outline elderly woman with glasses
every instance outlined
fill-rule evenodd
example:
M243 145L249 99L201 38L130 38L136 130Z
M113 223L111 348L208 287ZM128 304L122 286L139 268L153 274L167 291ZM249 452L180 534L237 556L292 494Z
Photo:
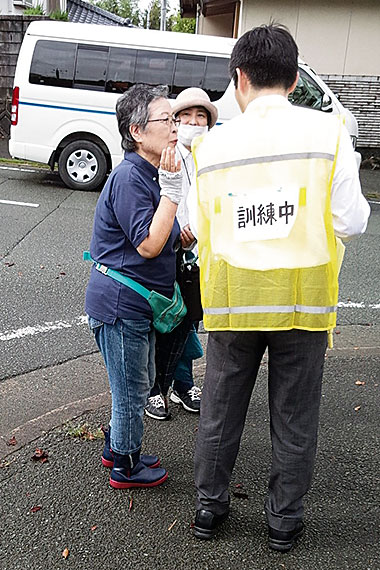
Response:
M116 106L116 114L125 154L124 159L112 172L100 196L96 207L90 251L93 260L119 272L147 288L172 298L176 271L176 250L180 237L180 228L175 217L182 193L182 175L174 151L177 141L177 122L173 118L166 87L135 85L122 95ZM103 464L111 468L110 485L115 488L151 487L164 483L168 474L160 465L158 456L141 454L144 406L155 378L154 350L155 336L150 305L140 294L99 271L94 263L87 289L85 306L89 319L89 324L106 365L112 396L112 412L109 431L105 433L105 446L102 458Z

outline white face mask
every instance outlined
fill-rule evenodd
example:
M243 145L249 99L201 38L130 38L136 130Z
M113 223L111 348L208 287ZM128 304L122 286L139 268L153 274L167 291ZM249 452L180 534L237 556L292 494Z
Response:
M208 131L208 126L199 126L183 124L181 123L178 127L178 140L185 146L190 147L193 139L198 136L202 135Z

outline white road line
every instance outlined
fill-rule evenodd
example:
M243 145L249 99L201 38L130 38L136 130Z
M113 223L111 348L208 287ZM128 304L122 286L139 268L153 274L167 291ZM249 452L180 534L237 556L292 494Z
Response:
M24 337L57 330L62 329L67 329L76 326L80 325L87 324L87 316L80 316L70 321L64 321L46 322L40 325L33 326L29 326L11 331L6 331L0 334L0 341L6 341L23 338Z
M39 170L35 169L29 169L17 167L10 167L0 166L0 169L3 170L21 171L24 172L39 172Z
M0 203L5 204L12 205L25 206L37 208L39 207L39 204L33 203L28 203L15 201L7 200L1 200L0 198Z
M66 321L60 320L52 322L46 322L40 325L30 326L8 331L0 332L0 341L8 341L25 337L58 330L66 329L87 324L87 315L79 316L70 321ZM376 310L380 309L380 303L376 304L370 304L366 305L362 302L338 302L338 308L345 308L362 309L367 308Z
M343 303L345 302L338 302L338 305L336 305L340 308L365 308L365 304L362 302L357 303L353 302L350 301L350 302Z

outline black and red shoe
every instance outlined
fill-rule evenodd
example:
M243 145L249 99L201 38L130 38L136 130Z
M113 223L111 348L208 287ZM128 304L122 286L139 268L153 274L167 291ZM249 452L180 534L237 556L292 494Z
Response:
M114 465L114 455L111 449L110 444L110 433L111 427L109 430L105 430L102 426L102 430L104 434L105 442L103 451L101 459L103 466L112 469ZM140 460L146 467L153 468L159 467L160 463L160 459L155 455L148 455L140 454Z
M111 472L110 479L110 485L114 488L118 489L137 488L148 488L157 486L165 482L168 477L167 471L162 468L147 468L140 460L140 455L138 452L130 455L121 455L114 452L114 466Z

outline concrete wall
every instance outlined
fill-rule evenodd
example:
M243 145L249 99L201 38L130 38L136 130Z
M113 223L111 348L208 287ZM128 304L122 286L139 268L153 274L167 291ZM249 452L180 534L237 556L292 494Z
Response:
M299 47L301 57L320 74L380 76L380 70L380 5L379 0L328 0L268 0L264 3L260 0L242 0L239 27L239 36L252 27L267 23L273 19L286 25L294 36Z

